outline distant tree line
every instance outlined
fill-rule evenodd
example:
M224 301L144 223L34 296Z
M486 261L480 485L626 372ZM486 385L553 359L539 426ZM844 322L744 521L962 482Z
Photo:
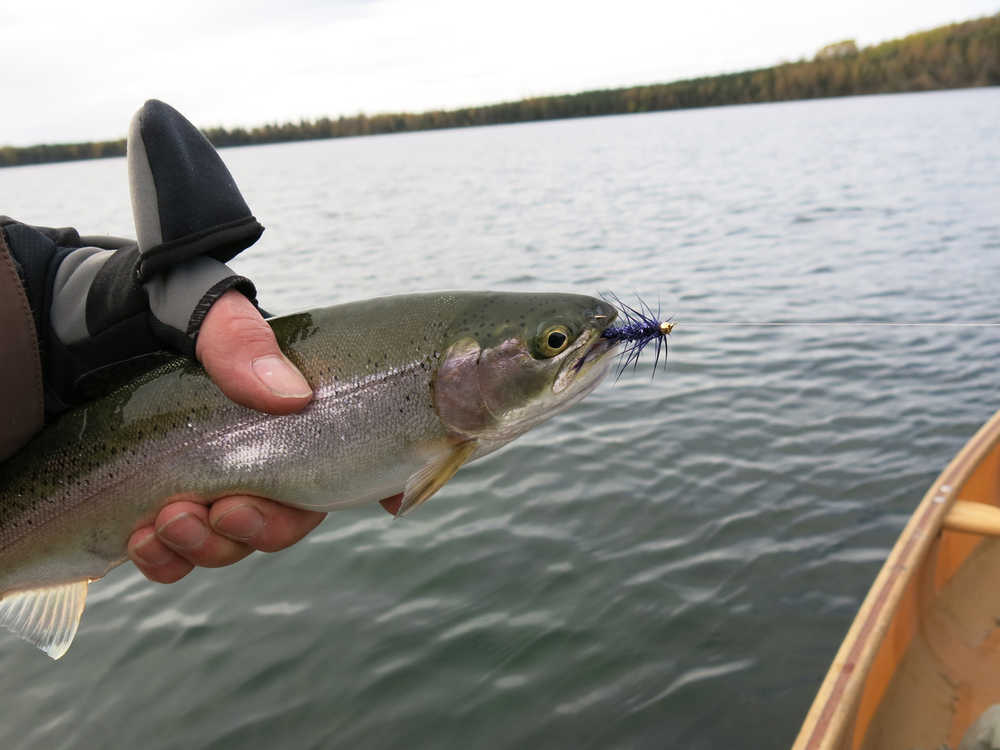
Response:
M450 128L736 104L769 102L852 95L922 91L979 86L1000 85L1000 13L994 16L941 27L859 50L852 39L825 46L813 59L787 63L768 68L660 84L541 97L477 107L419 113L362 114L244 128L209 128L203 131L217 147L221 147ZM125 140L0 148L0 167L124 155Z

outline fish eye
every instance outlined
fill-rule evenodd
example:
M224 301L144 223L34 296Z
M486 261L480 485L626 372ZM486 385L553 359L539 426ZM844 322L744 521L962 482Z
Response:
M564 350L570 342L570 332L565 326L559 325L548 327L543 331L539 339L539 350L542 356L547 357L555 356Z

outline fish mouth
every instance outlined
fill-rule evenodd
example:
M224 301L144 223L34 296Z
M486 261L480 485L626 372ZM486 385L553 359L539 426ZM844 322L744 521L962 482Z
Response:
M592 330L580 337L576 346L567 352L566 358L553 384L553 392L559 393L581 378L590 380L592 372L594 379L598 380L606 373L611 360L610 355L616 351L618 342L601 336L601 330Z
M583 352L574 365L575 371L579 372L586 362L596 360L611 352L617 348L617 342L607 338L602 337L598 334L595 334L595 341L587 348Z

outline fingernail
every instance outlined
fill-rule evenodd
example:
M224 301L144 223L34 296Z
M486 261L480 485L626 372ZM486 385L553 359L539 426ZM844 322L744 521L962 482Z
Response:
M145 564L153 566L157 566L165 564L172 559L173 553L158 544L152 544L152 541L156 539L156 535L150 534L142 541L132 548L132 554Z
M311 395L312 391L308 383L295 367L285 357L278 355L270 355L254 359L251 366L258 379L274 394L283 398L301 398Z
M255 507L248 505L238 505L228 510L213 523L215 530L227 537L241 541L249 541L257 535L265 524L265 519Z
M170 544L180 549L191 550L200 546L208 536L209 531L202 521L189 513L181 513L162 526L157 528L157 535Z

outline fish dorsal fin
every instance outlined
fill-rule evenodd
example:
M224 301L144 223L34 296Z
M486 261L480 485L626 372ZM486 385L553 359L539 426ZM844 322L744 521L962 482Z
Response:
M396 513L397 517L404 515L427 500L445 484L471 456L479 444L474 440L468 440L454 445L440 457L432 461L410 476L406 484L401 503Z
M0 625L10 630L20 637L32 643L52 658L59 659L69 648L76 634L80 618L84 609L88 586L87 580L65 584L8 593L0 601Z

